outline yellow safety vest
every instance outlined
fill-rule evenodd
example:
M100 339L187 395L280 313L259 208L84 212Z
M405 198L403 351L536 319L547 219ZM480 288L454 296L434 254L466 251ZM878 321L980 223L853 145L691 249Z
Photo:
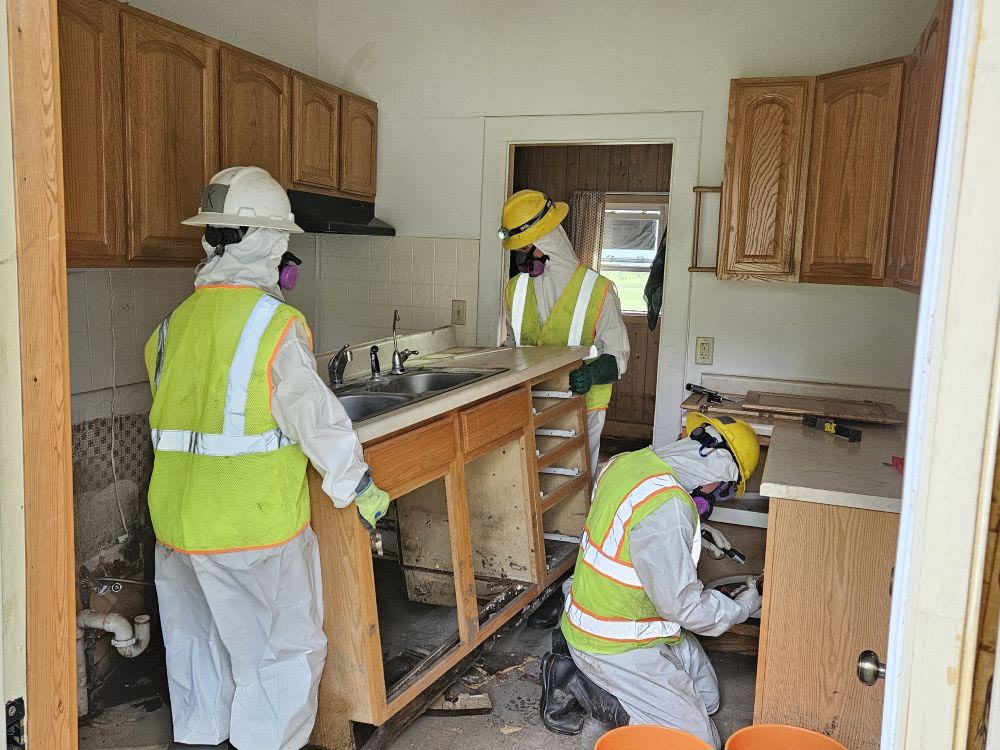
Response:
M516 345L521 346L592 346L596 337L596 326L607 295L614 286L611 281L584 265L579 265L555 304L544 324L540 321L534 289L534 280L524 272L510 279L506 288L506 298ZM612 384L594 384L585 396L588 410L607 409L612 393ZM598 354L592 348L593 356L586 361L592 361Z
M279 428L271 413L271 361L290 326L297 320L309 331L300 312L254 287L201 286L165 319L145 344L145 359L153 395L150 422L154 452L154 466L148 496L150 515L158 541L187 553L211 553L273 547L293 538L310 523L310 505L306 476L307 456Z
M665 643L677 643L681 637L681 625L662 618L644 590L631 562L629 533L635 525L666 503L673 501L684 503L693 515L695 531L691 544L691 553L696 565L700 556L700 517L689 495L677 482L670 468L651 448L615 456L599 477L581 541L571 589L561 621L561 629L569 644L582 651L599 654L614 654Z

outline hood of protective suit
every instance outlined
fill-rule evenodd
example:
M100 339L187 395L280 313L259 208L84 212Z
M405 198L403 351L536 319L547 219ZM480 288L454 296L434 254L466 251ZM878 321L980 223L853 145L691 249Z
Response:
M673 469L674 475L683 488L689 492L698 487L718 482L738 481L738 466L729 451L724 449L716 449L704 456L700 455L701 444L690 438L684 438L660 447L653 446L653 451ZM723 439L714 427L706 426L705 428L714 438Z
M281 259L288 247L289 233L284 231L266 228L252 228L240 243L227 245L224 254L216 257L214 248L202 238L202 245L208 257L199 268L195 282L196 287L208 285L235 285L256 287L279 299L284 299L278 284L278 270Z
M542 274L534 279L534 285L539 316L542 321L546 320L559 297L580 264L576 254L563 227L559 225L549 233L535 241L534 245L543 253L549 256Z

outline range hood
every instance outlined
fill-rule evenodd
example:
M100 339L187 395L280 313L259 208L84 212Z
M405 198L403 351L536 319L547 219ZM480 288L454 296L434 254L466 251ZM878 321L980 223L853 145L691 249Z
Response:
M358 199L350 199L296 190L287 190L296 223L307 233L323 233L390 236L395 235L395 228L374 217L374 203Z

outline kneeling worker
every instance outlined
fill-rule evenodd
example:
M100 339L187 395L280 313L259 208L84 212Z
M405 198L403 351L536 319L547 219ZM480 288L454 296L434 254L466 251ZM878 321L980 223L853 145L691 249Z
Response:
M712 665L694 635L719 636L760 609L761 598L754 584L732 599L717 591L705 590L696 573L702 545L702 520L709 516L716 502L741 495L759 460L759 443L750 425L730 418L692 414L687 421L689 436L665 446L622 454L609 461L597 482L560 628L572 659L552 653L543 660L542 716L549 728L566 733L579 731L585 710L604 723L657 724L689 732L718 748L720 737L710 717L719 707L718 682ZM612 711L596 711L592 706L607 709L608 693L619 701Z

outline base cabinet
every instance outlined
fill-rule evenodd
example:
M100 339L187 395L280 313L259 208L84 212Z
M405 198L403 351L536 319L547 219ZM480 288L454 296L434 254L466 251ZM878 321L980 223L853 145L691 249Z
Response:
M871 649L884 658L887 646L892 576L899 519L898 514L772 498L769 507L763 604L754 717L754 723L786 723L824 733L853 750L879 750L884 682L868 687L859 681L856 672L859 653Z

